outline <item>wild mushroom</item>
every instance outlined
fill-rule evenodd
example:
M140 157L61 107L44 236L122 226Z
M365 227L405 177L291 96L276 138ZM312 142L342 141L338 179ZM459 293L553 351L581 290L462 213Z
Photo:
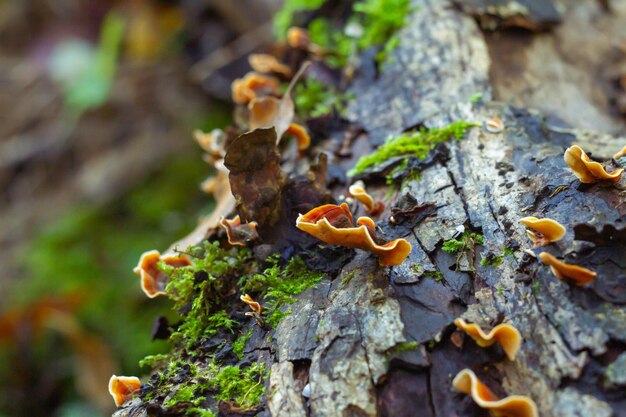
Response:
M266 54L251 54L248 58L249 63L253 70L262 73L275 73L280 74L287 78L291 76L292 72L290 68L286 65L278 61L277 58L272 55Z
M287 42L289 46L293 48L305 50L313 54L320 55L324 53L324 49L320 46L312 42L311 42L308 31L305 29L297 27L290 27L287 32Z
M587 154L578 146L575 145L570 147L565 151L564 160L568 165L579 180L584 183L594 183L603 180L614 182L618 182L624 170L620 168L608 173L600 163L593 161L591 161Z
M280 95L280 83L277 78L260 74L255 72L250 72L242 78L234 80L231 86L232 94L232 98L235 103L242 104L247 104L253 99L259 96L270 95Z
M485 126L487 131L491 133L499 133L503 131L504 129L504 125L503 121L499 118L498 117L494 117L487 122L486 122Z
M249 306L253 311L244 313L246 315L254 318L259 326L262 327L264 326L264 321L262 317L263 307L251 297L247 294L245 294L240 296L240 300Z
M220 226L226 230L228 243L234 246L246 246L247 243L258 239L259 237L257 230L257 222L251 222L242 224L239 215L231 220L223 218L220 221Z
M585 268L576 265L568 264L558 260L556 257L546 252L542 252L539 256L545 264L549 265L554 275L560 279L569 279L573 281L576 286L581 286L594 281L597 277L597 273Z
M517 329L511 325L504 323L496 326L487 334L476 324L470 324L461 318L457 318L453 323L467 334L481 347L488 347L492 345L497 341L500 345L510 360L514 360L517 353L521 347L522 339L521 335Z
M458 373L452 382L453 386L462 393L470 395L476 404L480 407L489 410L495 417L538 417L538 413L536 405L533 400L526 396L514 395L501 399L497 396L485 385L480 381L472 370L466 368Z
M169 281L169 277L158 268L158 262L161 261L168 265L176 268L191 265L190 259L183 255L171 255L161 256L157 250L153 250L142 253L138 266L134 268L133 272L141 277L141 287L145 294L150 298L154 298L158 296L166 294L165 289Z
M349 194L358 200L362 204L366 207L367 211L370 216L376 216L381 213L384 209L384 204L380 201L375 201L367 192L364 185L363 181L359 180L353 184L349 188Z
M537 247L545 246L551 243L561 240L566 233L566 228L556 221L548 218L541 219L534 217L525 217L519 220L524 225L534 230L539 233L528 230L526 232L530 239L534 242L534 246Z
M411 251L411 243L401 238L389 242L377 236L375 232L375 224L373 220L367 217L360 217L354 224L352 215L346 202L338 206L331 204L316 207L304 215L300 214L295 224L298 228L327 243L366 250L375 254L379 259L380 265L385 266L399 265L404 261Z
M116 406L119 407L132 397L135 393L139 391L141 387L141 382L138 377L130 376L120 376L112 375L109 381L108 389L114 400Z
M626 155L626 145L622 150L613 155L612 159L617 159L622 157Z
M310 144L311 140L309 135L306 130L302 125L295 123L290 123L288 128L285 132L285 135L289 135L295 137L298 144L298 150L302 151L308 148Z
M209 133L205 133L199 130L194 131L193 134L194 138L198 144L207 154L205 160L209 163L214 163L216 160L223 159L225 152L226 135L222 129L214 129Z

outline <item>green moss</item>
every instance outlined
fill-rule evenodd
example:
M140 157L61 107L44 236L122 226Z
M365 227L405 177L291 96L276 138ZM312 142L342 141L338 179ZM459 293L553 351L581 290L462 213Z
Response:
M455 122L444 128L427 129L422 129L417 132L408 132L389 140L378 148L376 151L359 159L355 166L347 175L353 176L362 172L368 168L382 163L391 158L404 155L416 157L420 159L426 158L431 150L439 143L447 141L452 138L459 140L465 136L468 128L479 125L472 122L459 121Z
M275 256L267 260L270 266L261 273L240 279L239 286L242 292L258 294L257 299L263 299L265 308L264 313L264 319L270 326L275 327L290 312L283 310L284 306L297 301L293 297L314 286L325 276L322 274L309 270L301 259L293 258L283 267L278 265L279 258Z
M472 103L476 103L482 100L483 96L483 93L481 92L476 92L470 96L469 101Z
M169 354L156 354L154 355L149 355L145 357L139 361L139 366L144 367L155 368L164 365L169 359Z
M275 16L273 22L275 35L280 39L284 39L288 28L293 25L294 14L304 11L308 11L317 9L324 4L326 0L285 0L280 11Z
M262 397L265 393L264 382L268 376L264 364L255 363L244 369L241 369L237 366L227 366L220 368L213 362L209 368L212 376L208 381L207 385L219 391L214 397L220 400L236 402L241 408L246 409L253 408L259 405Z
M414 350L417 350L420 344L416 341L411 341L409 342L402 342L395 345L391 350L396 353Z
M326 58L329 64L338 68L346 65L350 58L367 49L378 46L382 47L376 57L378 63L384 62L388 55L400 43L396 32L405 25L406 16L412 11L409 0L362 0L354 3L351 16L343 26L330 21L323 17L318 17L312 20L307 26L311 40L329 52ZM287 0L274 20L274 27L278 38L284 38L288 28L292 25L296 12L315 10L324 4L325 0ZM347 28L359 28L352 31ZM361 32L356 34L351 32Z
M473 248L476 245L483 245L483 236L479 234L471 232L465 232L457 239L453 238L453 239L446 240L443 244L442 249L449 253L454 253L463 252Z
M482 266L492 266L496 267L502 264L505 256L514 256L514 252L510 249L504 245L502 254L498 256L490 255L486 257L481 259L480 264Z
M197 407L191 407L186 410L186 415L196 417L216 417L216 414L212 411L210 409L206 409Z
M342 93L331 85L321 83L314 79L309 78L296 85L294 93L295 101L295 106L301 118L318 117L336 110L340 115L344 115L346 103L353 97L350 94Z
M356 270L352 270L346 274L342 279L341 282L342 286L349 284L349 283L354 277L356 273Z
M242 359L245 346L249 338L251 337L253 330L251 329L246 333L238 338L237 340L232 343L232 347L233 351L240 361Z
M438 271L425 271L424 274L425 276L429 276L433 278L436 282L441 282L443 279L442 273Z

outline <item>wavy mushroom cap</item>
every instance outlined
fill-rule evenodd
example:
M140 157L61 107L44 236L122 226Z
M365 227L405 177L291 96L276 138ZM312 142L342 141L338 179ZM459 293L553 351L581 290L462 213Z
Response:
M158 250L153 250L142 253L138 266L134 268L133 272L141 277L141 287L144 292L149 298L153 298L166 294L165 289L169 281L169 277L162 271L158 267L158 262L161 261L168 265L176 268L191 265L190 259L183 255L171 255L161 256Z
M219 223L222 228L226 231L228 243L233 246L246 246L247 243L258 239L259 237L257 230L257 222L242 223L239 214L231 220L224 218L221 219Z
M488 347L492 345L497 341L500 345L510 360L514 360L521 346L522 338L518 330L512 325L504 323L493 328L489 333L485 333L477 324L470 324L461 318L457 318L453 323L467 334L481 347Z
M246 104L258 96L271 95L280 95L280 82L277 78L260 74L255 72L251 72L242 77L244 78L235 79L231 85L232 94L232 98L235 103L242 104Z
M253 70L257 72L264 73L275 73L280 74L286 77L290 77L292 73L291 69L286 65L278 61L277 58L272 55L268 54L251 54L248 58L249 63Z
M452 382L453 386L462 393L470 395L476 404L480 407L489 410L495 417L538 417L538 413L536 405L533 400L526 396L514 395L501 399L497 396L485 385L480 381L472 370L468 369L464 369L458 373Z
M140 390L141 386L141 382L138 377L130 376L120 376L112 375L109 381L109 385L108 386L109 392L113 398L116 406L119 407L132 397L134 393Z
M626 145L622 150L613 155L612 159L617 159L622 157L626 155Z
M298 145L298 150L302 151L306 149L310 146L311 139L305 128L301 125L296 123L290 123L286 131L285 130L285 135L289 135L293 136L296 140Z
M579 180L584 183L594 183L602 180L606 180L612 182L618 182L624 170L625 169L616 169L609 174L600 163L590 160L587 154L579 146L575 145L566 150L564 156L564 160L568 165Z
M263 307L250 296L247 294L245 294L240 296L240 300L249 306L254 312L258 314L262 314L263 308Z
M297 228L327 243L366 250L375 254L379 259L380 265L385 266L399 265L404 261L411 251L411 244L403 239L398 239L382 244L376 243L374 239L375 233L375 224L373 220L367 217L360 217L355 228L351 214L346 202L339 205L326 205L315 208L304 215L299 216L296 223Z
M556 221L548 218L541 219L534 217L524 217L519 221L527 227L539 232L542 236L538 236L535 232L527 231L528 235L535 244L536 247L546 245L560 240L566 235L566 228Z
M348 190L349 194L358 200L358 201L365 206L369 215L375 216L381 213L384 209L384 204L381 202L376 202L371 195L367 193L365 186L363 181L359 180L350 186Z
M574 282L575 285L580 286L593 282L597 278L597 273L585 268L560 261L552 255L546 252L542 252L539 256L545 264L549 265L554 275L561 279L568 279Z

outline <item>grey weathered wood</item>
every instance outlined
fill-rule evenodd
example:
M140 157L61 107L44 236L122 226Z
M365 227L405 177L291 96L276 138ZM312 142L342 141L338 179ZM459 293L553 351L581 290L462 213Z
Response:
M554 127L536 111L515 109L504 103L491 101L490 57L486 40L474 20L443 1L423 1L400 36L402 43L378 80L356 79L350 117L365 127L373 144L414 126L440 127L457 120L471 120L482 124L496 116L506 124L503 133L491 133L482 127L471 128L465 140L448 143L449 157L424 169L419 179L411 181L386 206L379 223L388 234L395 230L389 223L391 206L408 194L421 203L436 201L438 211L411 230L407 237L416 248L405 265L381 269L373 256L359 251L333 282L304 294L272 337L277 353L273 358L269 409L275 417L301 416L307 404L290 370L295 362L308 364L309 412L313 417L378 416L474 416L481 412L468 398L451 389L451 380L463 367L470 367L486 377L485 382L498 393L528 395L537 403L541 417L626 415L626 398L603 385L604 362L622 351L626 336L626 312L619 288L626 287L623 241L585 255L583 240L575 240L574 227L583 223L599 228L610 223L623 226L626 219L625 179L612 187L581 186L563 162L562 153L570 142L591 148L598 137L615 152L624 146L624 140L580 130ZM577 288L554 277L549 269L523 251L532 247L518 219L530 215L556 219L567 228L566 238L545 250L599 271L598 281L587 288ZM461 316L489 328L501 320L516 325L525 340L516 361L507 360L498 349L478 349L467 336L460 348L451 342L454 318ZM453 237L458 225L484 234L484 245L477 248L475 260L465 257L456 265L456 257L441 250L442 241ZM490 253L501 255L504 246L515 249L514 256L505 256L499 267L479 265L478 260ZM624 389L624 353L607 377L607 383ZM394 346L405 341L420 342L419 350L392 354ZM469 103L470 95L483 92L483 104ZM422 271L437 270L443 274L440 282ZM385 195L386 187L369 185L375 195ZM121 410L116 416L130 415Z

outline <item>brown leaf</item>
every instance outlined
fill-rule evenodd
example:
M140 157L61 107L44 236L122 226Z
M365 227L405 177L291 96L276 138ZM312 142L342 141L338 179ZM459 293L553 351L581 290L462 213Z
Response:
M248 222L254 221L258 222L261 236L281 217L281 193L285 180L284 175L280 168L280 156L277 149L276 140L277 136L275 128L260 128L244 134L235 139L228 147L224 161L225 166L230 170L229 179L232 192L235 197L237 210L243 221Z

